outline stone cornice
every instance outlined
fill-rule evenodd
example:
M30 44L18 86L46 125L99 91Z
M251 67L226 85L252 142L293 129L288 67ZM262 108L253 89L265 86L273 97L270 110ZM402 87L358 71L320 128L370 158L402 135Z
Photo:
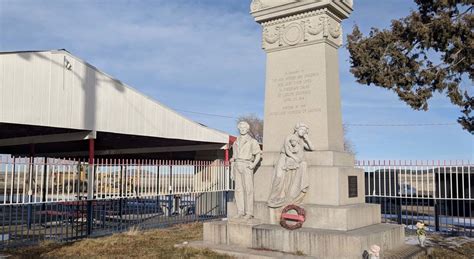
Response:
M258 23L262 23L267 21L302 13L304 13L325 8L327 9L341 20L347 18L352 11L352 0L253 0L251 4L251 13Z
M306 45L322 43L328 43L336 48L342 45L342 30L339 19L333 15L325 8L317 10L311 11L282 18L266 21L261 24L263 28L262 43L262 48L268 52L278 49L283 49L289 47L301 46Z

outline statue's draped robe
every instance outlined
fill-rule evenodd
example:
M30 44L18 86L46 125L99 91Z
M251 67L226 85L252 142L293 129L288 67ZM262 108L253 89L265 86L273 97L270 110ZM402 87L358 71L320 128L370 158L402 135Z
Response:
M277 163L275 167L270 195L268 201L268 207L277 208L292 204L296 205L300 203L309 186L308 183L307 164L303 157L298 168L293 170L284 170L287 159L287 149L286 145L290 145L289 138L290 140L291 135L286 138ZM299 139L298 144L307 149L302 139Z

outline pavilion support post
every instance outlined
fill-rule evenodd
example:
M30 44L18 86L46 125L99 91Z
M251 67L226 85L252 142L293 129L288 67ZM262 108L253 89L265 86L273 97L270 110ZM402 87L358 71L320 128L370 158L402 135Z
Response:
M226 216L227 214L227 205L229 192L228 191L230 184L231 179L230 178L228 173L226 172L228 169L229 171L230 174L230 168L229 169L226 168L230 166L229 159L229 149L231 145L230 141L229 139L229 143L226 145L225 152L225 164L224 162L225 169L223 170L226 170L225 173L226 179L224 179L226 184L226 189L224 195L224 212Z
M229 143L226 147L225 152L225 160L226 166L229 162Z
M87 141L89 141L89 161L87 183L87 236L91 235L93 227L93 204L94 192L93 194L94 188L94 176L95 170L94 159L95 143L95 139L91 138Z
M94 165L95 139L90 138L88 141L89 141L89 165L88 169L87 186L87 199L91 201L94 197L94 192L93 194L94 188L93 189L94 183L94 172L95 174Z

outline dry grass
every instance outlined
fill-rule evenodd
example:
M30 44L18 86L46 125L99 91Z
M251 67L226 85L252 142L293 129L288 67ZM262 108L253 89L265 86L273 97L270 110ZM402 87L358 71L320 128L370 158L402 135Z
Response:
M440 258L445 259L474 259L474 242L472 241L463 242L458 245L453 245L446 241L447 238L435 236L430 239L434 244L430 254L419 257L421 259L432 259L436 258L436 259Z
M126 258L231 258L229 257L217 254L209 250L201 250L190 248L175 248L174 244L180 244L186 241L201 240L203 228L201 223L194 223L192 224L181 225L165 229L142 231L136 227L130 229L123 233L101 238L87 239L69 244L60 244L52 242L44 242L37 246L9 251L8 254L12 254L14 258ZM429 237L433 244L433 249L430 255L419 257L423 259L444 258L474 259L474 243L470 239L460 242L456 245L446 237L433 235Z
M202 239L202 224L196 223L177 226L171 228L146 231L141 231L137 228L133 228L128 231L123 233L101 238L87 239L70 244L62 245L51 243L44 243L37 247L27 248L13 252L13 258L35 258L39 257L46 258L87 258L91 257L96 258L230 258L225 256L220 255L209 250L201 250L190 248L175 248L174 245L189 241Z
M7 251L5 252L7 253L1 253L3 254L12 255L13 256L8 258L37 258L41 257L43 253L57 249L61 248L64 245L51 241L42 241L39 245L25 248L17 248L13 250Z

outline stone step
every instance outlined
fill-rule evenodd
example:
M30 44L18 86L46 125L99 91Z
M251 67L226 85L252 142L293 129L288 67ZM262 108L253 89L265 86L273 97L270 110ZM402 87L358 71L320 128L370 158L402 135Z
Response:
M302 254L319 258L361 258L364 251L373 245L381 246L382 252L391 250L401 246L404 242L404 229L402 225L378 224L348 231L329 230L312 228L303 228L291 231L283 228L279 225L261 224L254 222L222 221L204 222L204 241L209 244L276 251L293 254Z
M187 246L200 249L209 249L217 253L231 256L235 258L244 259L269 259L271 258L298 259L315 258L310 256L299 255L268 250L262 250L247 248L232 246L213 244L207 242L201 241L193 241L186 245L180 245L176 247L183 247Z
M299 251L304 254L314 256L318 258L361 258L364 251L374 244L380 246L384 252L399 247L404 242L404 229L401 225L379 224L348 231L341 231L307 228L302 228L291 232L276 225L261 224L253 227L253 248L262 248L286 252Z

